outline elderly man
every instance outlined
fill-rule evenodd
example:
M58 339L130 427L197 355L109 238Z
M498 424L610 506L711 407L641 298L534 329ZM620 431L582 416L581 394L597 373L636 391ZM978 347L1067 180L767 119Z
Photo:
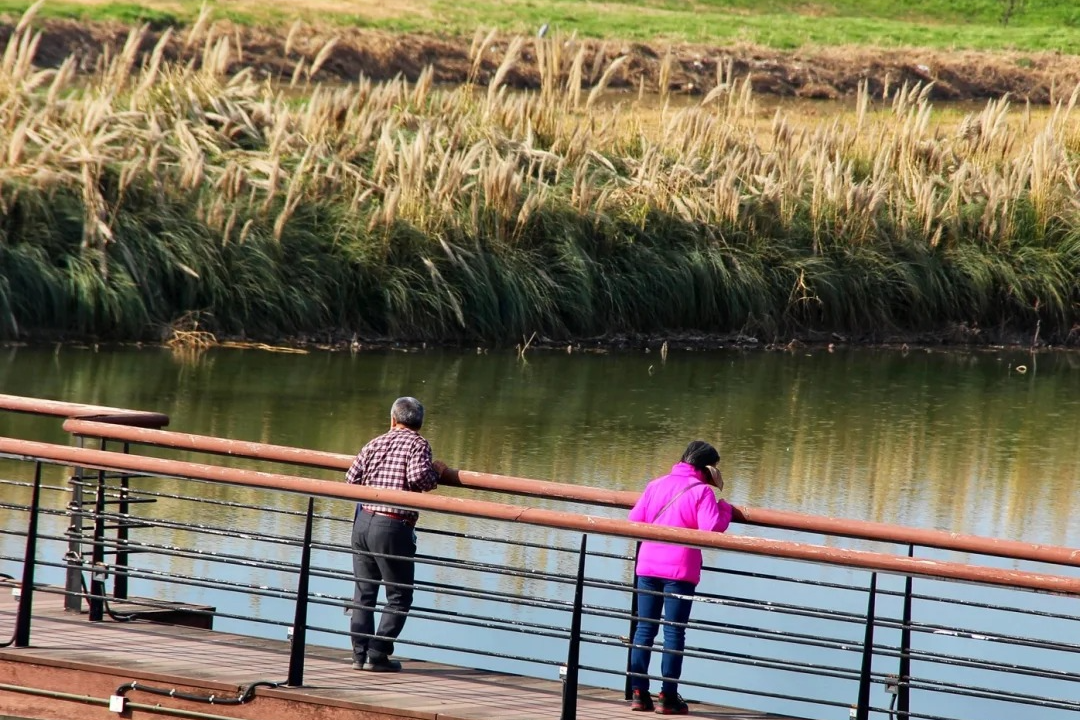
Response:
M395 672L401 670L401 663L389 658L394 649L394 640L401 633L413 601L414 566L417 512L386 505L366 504L357 506L352 536L355 588L351 625L353 652L353 668L378 672ZM390 430L367 443L358 454L346 474L346 482L375 488L419 492L434 490L447 465L433 460L430 444L419 433L424 420L424 407L416 398L400 397L392 404ZM382 611L377 635L373 638L374 612L380 583L385 583L386 602Z

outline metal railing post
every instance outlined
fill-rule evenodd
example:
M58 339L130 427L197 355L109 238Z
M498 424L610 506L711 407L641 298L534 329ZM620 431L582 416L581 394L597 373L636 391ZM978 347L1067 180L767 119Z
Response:
M869 720L870 702L871 676L873 653L875 614L876 586L877 572L871 574L862 659L857 707L855 716L856 720Z
M296 687L303 685L306 644L306 633L310 572L311 549L314 508L314 498L309 497L305 526L300 571L297 588L297 597L293 625L287 685Z
M912 612L913 578L909 575L906 579L905 586L901 637L900 656L897 683L897 717L906 719L909 715L910 710L911 618ZM909 545L908 557L914 557L914 545Z
M576 581L565 675L563 679L562 710L559 720L576 720L581 630L584 579L586 559L587 535L582 535L580 547L579 564Z
M117 531L117 548L115 556L115 564L119 570L114 576L113 585L113 596L117 599L128 599L128 577L127 568L129 557L127 550L129 535L129 520L130 505L127 501L130 495L130 478L125 472L121 477L121 486L119 492ZM123 453L130 454L130 443L124 442L123 447Z
M628 701L632 700L632 688L631 665L634 641L637 626L638 606L638 595L636 591L636 586L638 577L636 573L636 564L641 545L640 540L635 544L634 565L635 571L633 575L631 595L629 633L628 637L629 641L628 645L626 663L626 676L624 688L624 698Z
M99 470L95 510L90 589L88 621L95 622L103 621L104 616L105 594L104 535L105 470Z
M13 643L15 647L29 647L36 562L36 544L38 528L42 463L38 461L35 465L35 473L28 524L22 580L16 620L16 629Z
M68 504L68 512L70 519L66 534L68 538L67 565L64 604L65 610L80 613L82 609L83 585L82 541L83 537L83 493L84 471L82 467L75 467L73 476L70 481L71 487L71 499ZM85 444L83 436L76 436L76 444L77 448L83 448Z

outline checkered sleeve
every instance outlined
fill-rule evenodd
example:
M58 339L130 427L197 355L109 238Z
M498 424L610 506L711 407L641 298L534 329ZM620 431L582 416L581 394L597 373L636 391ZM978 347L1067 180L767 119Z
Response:
M364 451L362 450L354 459L346 473L346 482L349 484L362 484L363 480L364 464Z
M417 492L425 492L435 489L438 483L439 475L432 464L432 453L430 444L417 434L416 441L412 445L406 465L406 479L407 489Z

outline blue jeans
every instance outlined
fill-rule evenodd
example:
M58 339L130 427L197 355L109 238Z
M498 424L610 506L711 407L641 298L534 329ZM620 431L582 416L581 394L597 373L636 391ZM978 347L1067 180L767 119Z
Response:
M642 592L637 593L637 614L640 618L637 622L630 662L631 672L643 675L648 674L652 645L658 631L661 614L666 622L678 624L664 624L664 650L661 668L663 680L661 689L665 696L672 697L677 693L678 680L681 675L683 656L668 651L683 652L685 645L685 627L690 615L695 584L685 581L639 576L636 587L640 590L663 592L663 596ZM649 688L649 679L645 677L631 677L632 688L647 692ZM672 594L679 594L687 597L676 597Z

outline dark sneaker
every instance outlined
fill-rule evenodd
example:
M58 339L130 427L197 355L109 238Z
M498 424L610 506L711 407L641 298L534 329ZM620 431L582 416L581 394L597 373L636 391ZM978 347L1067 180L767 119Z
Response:
M655 711L657 714L672 715L685 715L689 714L689 709L688 705L681 697L678 693L671 697L662 692L658 696L659 704Z
M654 703L648 691L643 691L634 688L632 697L631 708L632 711L639 711L650 712L654 710Z
M373 672L397 672L401 670L402 666L400 662L389 658L373 659L369 658L363 665L363 670Z

